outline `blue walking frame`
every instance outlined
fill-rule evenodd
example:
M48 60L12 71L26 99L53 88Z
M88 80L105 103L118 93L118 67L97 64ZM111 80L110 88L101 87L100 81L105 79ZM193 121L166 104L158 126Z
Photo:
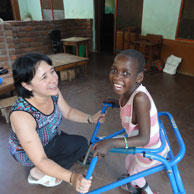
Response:
M171 114L167 112L159 112L158 115L159 119L160 131L160 136L162 144L159 148L155 149L149 149L132 147L130 148L115 148L110 150L110 152L124 154L131 154L142 153L144 157L161 162L161 163L156 166L125 178L121 179L109 184L88 192L87 194L97 194L102 193L120 186L130 182L139 178L147 176L163 170L167 173L171 186L173 194L186 194L179 171L177 165L183 158L186 150L185 145L180 133L174 120ZM173 131L179 146L179 150L175 157L174 155L164 126L163 121L162 122L161 117L167 117L171 127ZM126 133L124 128L114 133L102 138L97 137L100 125L99 121L96 126L90 141L90 146L88 152L89 153L92 147L95 143L105 139L113 138L121 134ZM87 170L86 179L90 179L98 160L98 157L93 157L91 162ZM119 107L118 105L110 102L104 102L101 113L104 113L108 107ZM166 158L163 157L158 154L166 147L166 142L168 143L170 150ZM88 160L87 159L87 153L84 161Z

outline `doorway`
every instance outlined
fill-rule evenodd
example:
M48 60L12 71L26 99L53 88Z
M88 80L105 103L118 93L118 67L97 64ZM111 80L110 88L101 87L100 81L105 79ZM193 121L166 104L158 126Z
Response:
M1 7L0 10L0 18L4 20L5 21L9 20L13 20L13 16L12 11L11 4L9 0L0 0Z
M102 53L109 54L113 54L113 50L114 34L114 1L116 0L94 0L95 16L95 31L96 37L95 35L96 43L95 41L96 47L96 51Z
M19 20L21 19L20 16L18 1L19 0L0 0L0 18L4 20L4 21L13 20Z
M116 48L117 34L117 30L124 28L131 27L135 27L138 29L138 33L141 33L142 16L143 10L143 0L94 0L95 22L95 35L96 33L95 39L96 51L99 52L112 54L115 53ZM112 12L108 9L112 8L113 10Z

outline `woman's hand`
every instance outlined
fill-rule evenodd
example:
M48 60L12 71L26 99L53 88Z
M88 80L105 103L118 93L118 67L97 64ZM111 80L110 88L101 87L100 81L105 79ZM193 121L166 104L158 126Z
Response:
M95 144L93 147L94 152L93 157L99 156L97 157L100 159L105 157L105 156L112 147L112 141L110 140L105 140L101 141Z
M79 173L73 173L72 176L72 184L75 188L77 192L82 193L87 193L89 190L91 186L92 180L91 182L92 177L91 176L90 180L85 179L83 174Z
M99 112L98 112L95 114L91 116L89 116L89 119L88 117L90 123L97 123L99 120L100 123L104 123L106 115L107 114L102 114L100 110Z

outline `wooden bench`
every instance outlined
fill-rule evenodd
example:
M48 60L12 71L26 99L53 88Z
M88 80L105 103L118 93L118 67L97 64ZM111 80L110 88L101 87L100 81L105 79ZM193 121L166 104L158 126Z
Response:
M3 117L4 116L5 118L7 123L9 123L9 117L8 119L9 115L9 109L17 99L19 97L15 96L12 96L14 97L3 98L5 99L0 99L0 109Z

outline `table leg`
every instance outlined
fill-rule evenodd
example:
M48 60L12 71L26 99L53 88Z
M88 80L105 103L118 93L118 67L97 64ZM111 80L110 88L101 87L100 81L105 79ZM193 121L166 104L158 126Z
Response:
M79 56L79 45L77 43L76 48L76 55Z
M87 55L89 55L88 52L88 48L89 46L87 42L86 45L86 58L90 57Z
M63 43L64 53L66 53L66 47Z

